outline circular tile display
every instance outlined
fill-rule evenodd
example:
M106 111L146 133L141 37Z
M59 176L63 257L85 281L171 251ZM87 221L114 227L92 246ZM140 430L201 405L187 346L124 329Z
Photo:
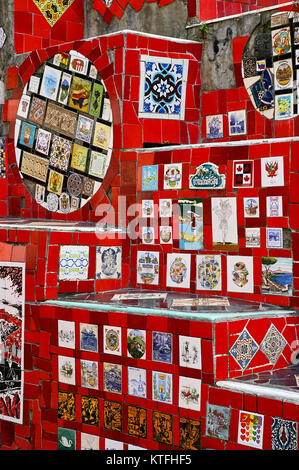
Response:
M15 130L15 142L16 158L21 176L26 187L36 202L49 211L67 214L82 208L94 195L100 187L109 165L111 156L113 139L111 106L108 94L104 84L95 67L87 58L72 49L67 53L57 54L40 66L32 76L24 89L18 108Z

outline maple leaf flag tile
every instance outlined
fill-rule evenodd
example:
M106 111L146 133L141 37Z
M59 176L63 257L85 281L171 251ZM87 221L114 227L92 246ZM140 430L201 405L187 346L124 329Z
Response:
M246 160L244 161L234 161L233 164L233 187L235 188L244 187L249 188L253 187L253 168L254 162L250 160Z

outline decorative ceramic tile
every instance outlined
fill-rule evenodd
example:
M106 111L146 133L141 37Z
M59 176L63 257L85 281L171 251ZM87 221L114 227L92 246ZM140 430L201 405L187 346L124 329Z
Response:
M170 446L173 442L173 423L171 414L162 413L158 411L153 411L153 440L163 443L170 444Z
M63 171L67 171L71 154L72 148L72 142L59 136L53 135L50 157L49 161L51 166L58 169ZM57 193L56 191L52 191L53 192Z
M66 192L65 194L64 192L60 194L59 199L59 210L63 213L69 213L71 209L70 201L70 197Z
M19 144L25 146L29 148L32 148L34 144L35 133L36 131L36 126L33 125L26 122L22 122L22 123L19 140Z
M117 451L124 450L124 443L121 442L116 440L105 438L105 450L113 451Z
M45 187L38 184L36 184L35 189L35 198L38 203L43 203L45 199Z
M257 72L262 72L266 70L266 65L267 67L266 60L264 59L260 59L262 60L257 60L256 63L256 68Z
M245 292L249 293L253 293L254 284L253 277L253 257L249 256L227 256L227 290L230 292L237 292L241 293Z
M145 448L131 444L128 444L128 450L134 451L139 450L145 450Z
M293 282L292 265L292 259L290 258L262 257L262 268L263 266L262 275L262 291L271 293L280 294L291 295Z
M256 217L254 218L259 217L260 213L259 212L259 198L257 197L248 197L250 198L245 198L243 199L244 209L244 217L249 218Z
M77 113L74 112L50 102L49 102L47 107L44 125L50 129L69 137L74 138L77 126Z
M136 368L132 367L128 367L128 394L134 396L141 398L146 398L147 396L147 389L146 370L144 369Z
M171 364L172 362L172 334L168 333L157 332L153 331L152 334L152 360L157 361L163 362Z
M152 400L165 403L172 404L172 374L162 372L152 371Z
M63 185L64 178L63 174L53 170L50 170L49 172L47 188L49 192L59 195L61 194Z
M282 335L272 323L261 343L260 346L261 351L266 355L270 362L274 365L277 361L282 353L287 343L286 339Z
M111 127L107 125L100 122L96 122L93 140L93 145L102 149L107 150L109 146L110 141Z
M55 213L58 209L59 205L59 199L57 195L53 193L49 193L47 196L47 202L46 200L47 207L49 211L54 211Z
M196 255L196 289L199 290L220 291L222 287L222 278L221 255Z
M80 175L74 172L69 172L67 178L67 190L71 196L76 197L77 197L81 196L82 192L83 182L83 177Z
M173 240L172 235L172 227L170 226L161 226L159 227L160 243L163 244L172 244Z
M271 432L271 438L272 450L298 450L298 433L297 426L298 426L296 422L282 419L283 418L272 417Z
M254 161L250 160L241 161L233 161L233 188L250 188L254 186Z
M229 440L230 416L230 408L216 405L207 403L206 422L206 435L214 438L218 438L227 441Z
M145 359L146 357L146 332L145 330L135 329L127 329L127 346L128 356L137 359Z
M195 368L193 369L201 370L202 363L201 362L201 339L199 338L188 336L183 336L179 335L179 365L182 367Z
M114 364L106 363L104 361L103 365L104 387L104 391L109 392L122 394L122 366L118 364Z
M60 347L64 347L74 349L75 347L75 323L71 321L58 320L58 346Z
M293 87L293 72L292 59L284 59L286 60L275 61L273 65L274 65L274 82L275 90L282 90Z
M121 327L104 326L103 330L104 340L104 353L112 354L117 355L121 355Z
M159 252L138 251L137 256L137 283L144 284L157 285L159 280Z
M81 423L95 426L99 426L99 403L98 398L91 397L87 396L81 396Z
M53 58L53 65L57 65L56 66L64 69L68 66L69 60L70 57L68 53L64 52L56 54L55 55Z
M29 109L30 109L31 97L25 94L23 94L20 100L19 106L18 108L17 115L26 119L28 115ZM31 119L30 119L31 121L33 120Z
M75 421L76 419L76 403L75 394L71 392L59 391L58 392L58 418L65 420L71 421Z
M96 361L92 361L83 359L82 358L80 362L81 378L81 386L84 387L97 390L98 388L98 364Z
M28 91L30 91L32 93L38 94L39 90L40 82L40 77L33 75L30 78L28 86Z
M223 138L223 115L214 115L210 116L206 116L206 137L211 139L222 138Z
M59 264L59 280L83 280L88 278L89 254L89 246L78 246L64 245L60 247Z
M212 220L212 230L213 248L215 249L236 250L238 243L238 233L237 228L238 226L237 219L236 198L229 197L227 198L211 198Z
M226 174L219 174L219 167L212 163L204 163L196 168L196 173L193 175L189 175L189 189L224 189L226 184Z
M172 217L172 199L160 199L159 202L159 214L161 218L168 218Z
M99 450L99 436L97 436L90 434L85 433L81 433L81 450L87 451L88 450Z
M87 162L88 154L88 148L83 146L76 143L74 143L72 153L71 163L70 164L71 168L77 170L81 172L85 172Z
M27 152L23 152L20 170L22 174L26 175L43 182L46 182L48 170L49 161L48 160L29 153Z
M103 97L104 90L104 86L102 84L95 82L93 85L93 87L90 102L89 110L89 114L94 117L100 117L101 113Z
M111 122L112 120L112 112L110 100L108 98L104 98L103 103L102 115L102 119Z
M275 98L275 118L278 120L289 119L293 118L293 93L289 93L289 94L280 95L276 95Z
M142 191L157 191L158 189L158 165L148 165L142 167Z
M246 247L260 247L260 228L245 228L245 233Z
M53 67L46 65L45 66L43 76L41 84L40 95L46 98L51 100L56 101L58 93L61 76L61 71Z
M7 141L6 137L0 137L0 179L2 178L6 178L7 164L6 160L7 154Z
M179 250L201 250L204 248L203 239L203 204L202 199L196 198L192 199L178 199L179 221Z
M179 428L180 444L180 448L191 450L201 450L201 425L200 421L182 417L179 417Z
M28 119L33 122L37 124L42 125L45 116L46 110L46 100L33 96L32 98L29 115L28 114ZM25 98L24 95L23 98Z
M280 54L285 54L291 51L291 45L290 28L288 27L284 27L286 28L276 29L272 31L272 40L273 56L282 55Z
M78 117L78 121L76 134L76 138L83 141L87 143L90 143L94 124L93 120L86 117L87 116L79 115Z
M288 23L289 19L288 15L290 14L286 11L285 12L281 12L277 13L271 15L271 28L278 27L279 27Z
M154 217L154 201L152 200L142 200L142 217L146 218L153 217Z
M271 110L271 117L273 116L274 100L274 92L273 75L271 70L265 69L260 77L253 83L250 82L250 86L248 86L247 90L255 108L263 114Z
M241 110L237 111L233 111L228 113L229 127L229 134L230 136L243 135L247 133L246 112L245 110Z
M68 429L64 427L58 427L57 444L57 450L59 451L66 450L70 450L75 451L76 449L76 431L72 429Z
M3 28L1 26L0 31L0 48L1 50L5 42L6 38L6 34Z
M68 384L75 385L76 383L75 366L75 358L72 357L58 356L58 378L59 382L62 382Z
M261 449L263 448L263 440L264 420L264 416L256 413L251 413L244 411L239 411L238 436L238 443L241 444Z
M266 158L261 158L261 174L262 182L261 180L262 187L284 186L284 161L283 157L270 157Z
M97 247L96 254L96 279L120 279L121 276L122 251L121 247L115 246L103 246Z
M167 276L166 283L167 287L184 288L190 288L190 280L191 258L191 254L167 253Z
M69 70L73 72L77 72L85 76L87 75L89 60L77 51L72 50L70 51Z
M71 86L72 75L65 72L62 75L61 82L58 94L58 102L64 105L67 105L69 97Z
M256 64L256 59L252 57L248 58L246 58L242 60L242 73L244 78L253 77L257 75Z
M267 196L267 217L280 217L283 215L282 202L282 196Z
M37 132L36 142L35 149L36 151L45 155L48 155L50 147L52 134L49 132L41 128L39 128Z
M269 248L283 248L283 233L282 228L272 228L266 227L266 247Z
M179 376L179 407L187 408L196 411L200 411L201 403L201 380L187 377L183 377Z
M180 163L176 164L168 164L164 165L164 189L181 189L182 185L182 165L183 164Z
M256 353L258 352L259 346L245 328L239 336L230 350L230 353L234 358L242 370L246 369Z
M75 75L73 77L70 94L69 99L69 106L74 109L78 110L82 112L88 112L91 92L91 81L85 79Z
M70 7L74 0L65 0L62 2L58 0L33 0L35 4L51 27L59 20L66 10Z
M85 323L80 323L80 349L84 351L98 352L98 325L94 325Z
M122 404L117 402L112 401L104 400L103 404L104 408L104 428L107 429L114 431L118 431L121 432L122 430Z
M91 151L90 162L89 167L89 171L88 171L90 175L98 178L103 179L105 175L107 167L108 161L108 155L99 152L93 151Z
M128 434L135 436L146 438L147 436L147 409L129 405L128 404L127 411L128 415L127 416L127 424Z
M145 244L154 244L155 240L155 232L154 227L142 227L142 243Z

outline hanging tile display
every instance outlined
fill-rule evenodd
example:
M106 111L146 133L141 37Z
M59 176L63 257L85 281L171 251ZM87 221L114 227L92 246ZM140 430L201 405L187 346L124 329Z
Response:
M85 323L80 323L80 349L84 351L98 352L98 326Z
M201 395L201 380L187 377L179 376L179 406L183 408L187 408L196 411L200 411Z
M251 160L247 160L243 161L233 161L233 188L252 188L254 185L254 162Z
M283 248L283 232L282 228L271 228L267 227L266 230L266 247L269 248Z
M58 346L63 347L65 347L73 349L75 348L75 323L70 321L58 320Z
M293 282L292 263L292 259L290 258L262 257L262 292L267 293L278 294L291 295Z
M212 220L212 231L213 245L214 249L222 249L230 251L237 249L238 244L237 221L236 198L229 197L227 198L211 198Z
M24 146L28 148L32 148L33 147L35 135L36 127L26 122L22 122L22 123L19 140L19 145Z
M142 190L145 191L154 191L158 190L158 165L148 165L142 167Z
M182 164L178 163L180 164L170 164L164 165L164 189L181 189L182 183Z
M51 141L52 134L50 132L46 131L43 129L39 128L37 133L35 149L36 151L45 155L48 155L49 153Z
M247 228L246 226L245 231L246 248L247 247L260 247L261 240L260 235L260 228Z
M243 199L244 207L244 217L247 218L255 218L259 217L260 213L259 208L259 198L253 197L248 197L250 198L245 198Z
M67 170L72 149L72 145L70 141L59 136L53 135L51 150L49 162L51 166L60 170L65 171Z
M121 263L122 257L121 253L122 253L121 247L116 247L118 246L112 247L105 246L101 247L98 247L96 253L96 279L121 279Z
M261 158L261 186L264 187L280 186L284 186L284 161L283 157L268 157L264 158Z
M80 363L81 379L81 386L84 387L91 389L98 389L98 364L96 361L92 361L81 359Z
M206 137L211 139L222 138L223 138L223 115L215 115L211 116L207 116L206 119Z
M203 239L203 206L202 199L192 199L178 199L179 213L179 246L180 250L201 250L204 248Z
M27 152L23 152L21 163L21 172L26 176L28 176L42 182L46 182L49 164L48 160L37 156Z
M71 86L72 75L68 73L64 72L62 74L61 82L59 90L58 98L58 102L62 104L63 105L67 105Z
M141 398L146 398L147 396L147 389L146 370L144 369L136 368L132 367L128 367L128 394L134 396Z
M144 284L148 284L157 285L159 280L159 253L157 252L138 251L137 256L137 283Z
M152 400L165 403L172 404L172 374L162 372L152 371Z
M167 277L166 281L167 287L180 288L190 288L190 272L191 254L185 254L167 253Z
M128 356L131 357L138 359L145 359L146 355L146 332L145 330L133 329L128 329L127 332L127 346Z
M58 357L58 378L59 382L62 382L68 384L75 385L76 383L75 370L75 359L71 357L59 356Z
M196 290L205 290L218 291L222 289L221 259L221 255L197 255L196 258L197 263L196 268Z
M267 196L266 203L267 201L267 217L280 217L283 215L282 212L282 196Z
M44 97L45 98L50 99L54 101L56 101L59 88L60 81L61 75L61 71L53 67L46 65L44 70L43 77L41 85L40 95Z
M182 367L186 367L201 370L201 339L199 338L179 335L179 365Z
M120 355L121 355L121 328L119 327L114 327L104 326L103 332L104 336L103 340L104 342L104 352L109 354Z
M168 363L172 363L172 335L168 333L158 332L153 331L152 336L152 360L157 361Z
M259 449L263 449L263 442L264 420L264 416L256 413L251 413L243 411L239 411L238 436L238 443L248 446L254 447Z
M122 366L118 364L103 363L104 389L104 391L108 392L117 393L122 393Z
M200 165L200 166L196 168L196 173L193 175L189 175L189 189L224 189L226 184L226 174L219 174L219 167L212 163L204 163Z
M246 292L253 293L254 286L253 275L253 257L247 256L227 256L227 290L230 292Z

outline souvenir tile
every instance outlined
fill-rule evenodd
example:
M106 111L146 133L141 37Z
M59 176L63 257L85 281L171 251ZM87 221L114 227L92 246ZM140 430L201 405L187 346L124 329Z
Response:
M73 138L75 135L77 124L77 113L74 112L50 102L47 107L44 125L50 129L69 137Z
M80 246L64 245L60 247L59 262L59 280L84 280L88 278L89 254L89 246Z
M44 202L45 198L45 187L38 184L36 184L35 187L35 200L40 204Z
M152 400L165 403L172 404L172 374L162 372L152 371Z
M53 193L49 193L47 196L47 200L46 201L47 207L49 211L54 211L55 213L58 209L59 205L59 199L57 195Z
M59 195L61 194L63 185L64 177L62 174L52 170L49 171L48 183L47 187L48 191L56 194Z
M160 199L159 202L159 214L161 218L168 218L172 217L172 200L170 199Z
M246 116L246 110L240 110L236 111L233 111L228 113L229 126L229 134L230 136L243 135L247 133Z
M87 116L79 115L78 120L78 122L76 134L76 138L85 142L90 143L93 129L93 120L86 117Z
M272 40L273 56L275 56L285 54L291 51L291 45L290 28L288 27L283 27L285 28L276 29L272 31Z
M257 70L256 59L252 57L248 58L246 58L242 60L242 72L243 78L247 78L256 76L257 74Z
M152 200L142 200L142 217L148 218L149 217L154 217L154 201Z
M263 436L264 420L264 416L256 413L252 413L244 411L239 411L238 436L238 443L241 444L261 449L263 448Z
M82 78L77 76L73 76L70 94L69 99L69 107L73 108L82 112L88 112L90 98L91 92L91 81Z
M76 431L72 429L68 429L64 427L58 427L57 444L57 450L59 451L68 450L75 451L76 449Z
M59 210L63 213L69 213L71 209L70 202L70 196L66 193L64 192L60 194L59 199Z
M280 95L276 95L275 98L275 118L278 120L289 119L293 118L293 93L289 93L289 94Z
M75 421L76 419L76 403L75 394L71 392L59 391L58 392L58 418L61 419L71 421Z
M211 139L222 138L223 138L223 115L214 115L210 116L206 116L206 137Z
M88 198L92 197L95 191L95 181L87 177L84 177L82 183L82 195L88 197Z
M128 394L134 396L141 398L146 398L147 396L147 389L146 370L144 369L136 368L132 367L128 367Z
M292 265L292 259L290 258L262 257L262 291L267 293L291 295L292 289L293 280Z
M271 15L271 28L278 27L279 27L288 23L289 22L289 18L288 16L289 14L286 10L285 12L281 12Z
M104 400L103 404L104 408L104 428L107 429L114 431L118 431L121 432L122 430L122 404L117 402L112 401Z
M72 195L70 204L71 206L71 210L74 211L78 210L79 208L80 199L76 197L73 197Z
M210 297L204 298L188 298L180 297L182 298L173 299L172 303L172 307L188 307L209 306L229 306L230 304L229 300L225 298L218 297L214 298Z
M81 433L81 450L87 451L88 450L99 450L99 436L97 436L85 433Z
M261 159L261 183L262 187L284 186L284 161L283 157L269 157Z
M127 424L128 434L135 436L146 438L147 436L147 409L129 405L128 404L127 413L128 413L127 418Z
M89 114L94 117L100 117L101 113L103 97L104 89L103 85L99 83L95 82L93 85L89 109Z
M275 365L283 351L287 343L286 339L282 335L272 323L267 332L260 345L260 349L266 356L269 360L271 364Z
M295 421L291 421L276 417L272 417L271 430L271 443L272 449L277 451L282 450L298 450L298 435L297 424Z
M39 128L37 132L37 134L35 148L36 151L45 155L48 155L50 147L51 139L52 134L49 132L41 128Z
M237 228L238 226L237 219L236 198L232 197L226 198L211 198L212 218L212 230L213 248L217 249L236 250L238 243L238 233Z
M227 290L230 292L244 292L253 293L253 289L254 285L253 280L253 257L247 256L227 256Z
M200 421L182 417L179 417L179 428L180 444L180 448L191 450L201 450L201 425Z
M190 280L191 258L191 254L167 253L167 276L166 283L167 287L186 288L190 288Z
M71 321L58 320L58 346L60 347L64 347L68 348L75 349L75 323Z
M67 171L71 154L72 148L72 142L59 136L54 135L52 141L51 151L49 160L51 166L58 169L63 171ZM60 185L58 193L62 188ZM51 191L56 193L58 191Z
M171 414L162 413L159 411L153 411L153 440L163 443L172 445L173 441L173 423Z
M64 72L61 79L61 83L58 95L58 102L62 104L63 105L67 105L71 86L72 75L65 72Z
M3 28L1 26L0 31L0 48L1 50L5 42L6 38L7 37L5 32Z
M105 124L98 122L97 122L95 126L95 128L93 140L93 145L102 149L107 150L109 146L110 139L111 127Z
M88 148L78 144L74 143L72 153L71 163L70 166L74 169L83 172L85 172L88 155Z
M141 284L145 284L158 285L159 277L159 253L157 252L138 251L137 256L137 283Z
M265 59L261 59L256 61L256 71L258 72L262 72L266 70L266 61Z
M160 226L159 229L160 239L160 243L163 244L172 244L173 241L172 236L172 227L170 226Z
M182 367L195 368L193 369L201 370L202 363L201 362L201 339L199 338L187 336L183 336L179 335L179 365Z
M46 98L51 100L56 101L59 88L60 80L62 71L47 65L45 65L43 76L41 84L40 95Z
M283 215L282 206L282 196L267 196L267 217L280 217Z
M34 96L32 99L28 119L33 122L37 124L42 125L46 111L46 100L38 98Z
M206 422L206 435L214 438L218 438L227 441L229 440L230 416L230 408L222 406L207 403Z
M58 356L58 378L59 382L62 382L68 384L75 385L76 383L75 368L75 358L72 357Z
M112 112L110 100L108 98L104 98L103 105L102 115L102 119L111 122L112 120Z
M64 69L68 66L69 60L70 57L68 53L63 52L61 53L55 54L54 58L53 59L53 65L55 65L59 67Z
M22 125L19 140L19 144L25 146L29 148L32 148L34 144L36 126L33 125L26 122L22 122Z
M293 84L293 72L292 59L284 59L286 60L275 61L273 65L274 65L274 82L275 90L283 90L288 88L292 88Z
M103 332L104 336L104 353L112 354L117 355L121 355L121 327L116 327L104 326Z
M38 0L33 0L36 6L42 14L51 27L59 20L66 10L70 7L74 0L65 0L61 2L57 0L48 0L41 2Z
M90 66L89 77L93 79L96 79L98 74L97 68L92 64Z
M77 197L81 196L82 192L83 184L83 177L80 175L74 172L69 172L67 178L67 189L70 195L76 197Z
M30 93L34 93L38 94L40 82L40 77L33 75L30 78L28 86L28 91L32 92Z
M91 151L90 161L89 165L89 169L88 171L89 175L102 179L103 179L105 175L108 162L108 156L105 154L99 152L93 151Z
M122 394L122 366L118 364L114 364L106 363L104 361L103 365L104 387L104 391L109 392Z
M226 174L219 174L219 167L212 163L204 163L196 168L196 173L193 175L189 175L189 189L224 189L226 185Z
M0 138L0 178L6 178L6 168L7 170L6 163L7 149L6 138Z
M283 248L283 233L282 228L272 228L267 227L266 230L266 247L269 248Z
M182 165L183 164L180 163L176 164L170 164L164 165L164 189L181 189L182 185Z
M157 57L141 56L141 71L139 109L139 117L148 118L160 118L184 119L185 111L185 103L186 85L188 69L188 61L183 59L174 59Z
M239 160L241 161L233 161L233 188L250 188L254 186L254 164L253 160L244 160L246 161Z
M202 199L195 198L193 199L178 199L179 217L179 250L201 250L204 248L203 239L203 204Z
M145 293L141 291L140 293L134 293L118 294L114 294L111 300L119 301L130 300L138 300L143 299L148 300L157 299L165 301L167 297L167 294L159 293L153 291L150 293Z
M230 354L235 360L239 366L243 371L246 370L249 364L259 349L259 346L245 328L244 328L242 332L237 339L233 345L230 350Z
M98 363L95 361L91 361L83 359L82 358L80 362L81 378L81 385L82 387L86 387L90 389L98 389Z
M220 291L222 287L222 277L221 273L222 269L221 264L221 255L196 255L196 289L199 290Z
M152 360L157 361L168 363L172 363L172 334L168 333L157 332L153 331L152 336Z
M145 330L135 329L128 329L127 332L127 346L128 356L137 359L145 359L146 355L146 332Z
M274 108L274 91L273 76L271 70L265 69L259 79L254 82L248 89L249 95L252 98L255 108L262 113Z
M19 106L18 108L17 115L26 119L28 115L29 109L30 107L31 97L25 94L23 94L20 100ZM30 120L32 120L31 118Z
M154 244L155 239L155 235L154 228L152 227L142 227L142 243L145 244Z
M114 451L124 450L124 443L111 439L105 438L105 450Z
M158 189L158 165L148 165L142 167L142 191L157 191Z
M81 423L95 426L99 426L99 405L98 398L95 398L87 396L81 396Z
M96 279L120 279L121 277L122 247L114 246L109 247L107 246L102 246L97 248L96 253Z
M29 153L27 152L23 152L20 170L23 175L29 176L42 182L46 182L48 170L49 161L48 160Z
M85 323L80 323L80 349L84 351L97 352L98 352L98 325L94 325Z
M183 377L179 376L179 407L187 408L196 411L200 411L201 393L201 380L187 377Z
M245 198L243 199L244 209L244 217L247 218L254 218L259 217L259 198L251 197L249 198Z
M71 52L70 50L69 70L75 72L81 73L83 75L87 75L88 66L89 64L89 60L81 54L79 52L72 50Z
M245 231L246 248L247 247L260 247L260 228L247 228L246 226Z

